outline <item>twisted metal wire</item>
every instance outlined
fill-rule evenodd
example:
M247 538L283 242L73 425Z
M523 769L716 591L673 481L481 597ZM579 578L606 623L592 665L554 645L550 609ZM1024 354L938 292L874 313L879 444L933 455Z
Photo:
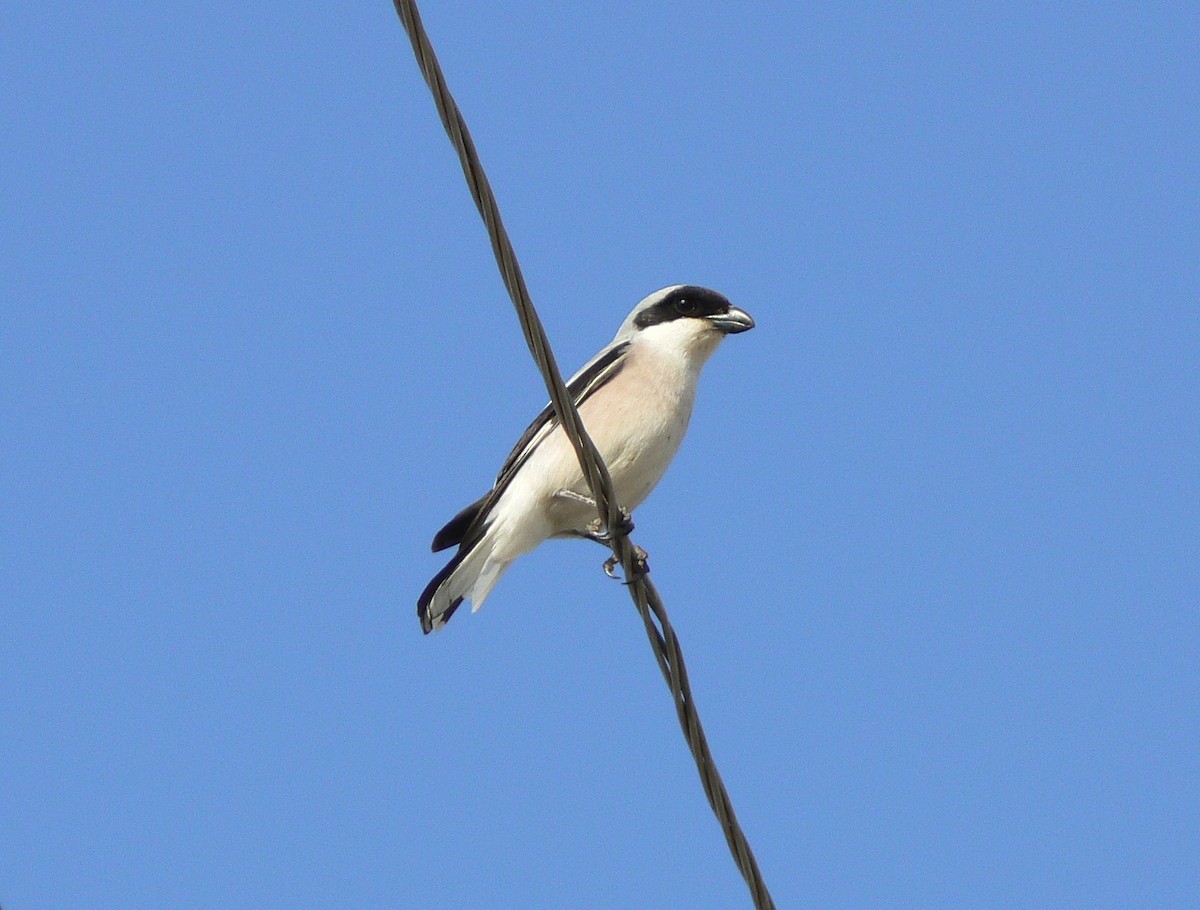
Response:
M661 597L635 555L635 548L626 533L621 533L620 508L614 495L610 474L587 431L566 388L543 327L532 302L489 183L460 110L450 92L413 0L393 0L448 136L456 150L472 197L485 223L501 275L517 313L530 352L543 377L556 414L574 448L604 525L613 531L611 546L623 569L633 601L642 618L656 660L673 697L681 728L697 765L705 795L722 828L733 858L746 882L757 910L774 910L775 906L741 827L709 749L693 699L682 652Z

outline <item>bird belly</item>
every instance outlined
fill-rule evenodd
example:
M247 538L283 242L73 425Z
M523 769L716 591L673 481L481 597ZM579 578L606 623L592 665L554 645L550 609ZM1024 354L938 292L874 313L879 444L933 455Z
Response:
M583 403L581 415L609 470L619 506L631 511L644 501L663 476L678 450L689 421L692 407L692 396L655 393L653 389L678 388L678 384L643 383L639 386L650 391L640 395L598 396ZM643 378L622 374L617 381Z
M643 356L632 360L612 382L637 391L630 393L607 388L584 401L579 411L586 428L609 469L619 507L631 511L642 503L661 479L678 450L689 422L694 398L694 383L682 382L673 372L689 368L686 364ZM534 450L498 504L497 521L511 521L515 529L505 547L514 557L535 547L545 538L583 532L598 516L574 450L561 427L556 427Z

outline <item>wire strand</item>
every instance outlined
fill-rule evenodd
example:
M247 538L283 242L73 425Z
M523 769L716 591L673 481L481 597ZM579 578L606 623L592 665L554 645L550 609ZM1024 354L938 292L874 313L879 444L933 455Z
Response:
M457 153L472 196L484 222L500 272L519 319L528 348L544 380L556 414L574 449L603 523L614 532L610 544L624 571L632 598L643 621L655 657L673 698L681 729L694 758L705 795L722 828L732 856L746 882L757 910L774 910L774 905L748 842L738 822L731 801L713 759L693 700L682 651L661 597L635 555L635 548L626 533L621 533L620 508L614 495L611 477L586 429L568 392L540 320L533 306L514 250L502 222L499 209L463 117L448 88L414 0L393 0L445 129Z

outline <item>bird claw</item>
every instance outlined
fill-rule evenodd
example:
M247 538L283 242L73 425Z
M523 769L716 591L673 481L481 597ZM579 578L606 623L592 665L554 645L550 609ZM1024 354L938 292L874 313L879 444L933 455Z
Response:
M643 577L649 573L648 555L644 549L634 544L633 550L634 576L623 583L630 584ZM604 562L603 567L605 574L614 580L619 580L615 570L619 562L618 556L613 555Z
M623 508L618 508L618 522L615 528L608 528L600 518L594 520L587 525L586 536L590 539L603 544L609 544L618 534L626 536L632 532L635 527L630 513Z

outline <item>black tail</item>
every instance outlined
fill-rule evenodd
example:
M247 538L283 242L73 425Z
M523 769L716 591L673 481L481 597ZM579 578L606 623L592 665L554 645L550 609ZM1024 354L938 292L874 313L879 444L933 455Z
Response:
M485 503L490 495L490 492L463 509L448 522L435 536L432 543L432 551L437 552L462 543L468 531L477 518Z
M434 629L434 618L430 614L429 607L438 588L449 578L462 562L468 552L468 548L461 548L454 556L433 578L419 597L417 605L417 612L423 632L427 634ZM445 624L461 604L464 598L460 597L451 603L450 607L439 617L439 626Z

